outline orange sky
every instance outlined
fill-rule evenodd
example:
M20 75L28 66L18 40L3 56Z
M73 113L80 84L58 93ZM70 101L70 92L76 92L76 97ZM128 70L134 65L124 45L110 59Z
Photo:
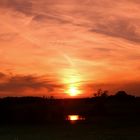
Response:
M112 93L118 90L125 90L131 94L140 95L140 16L140 4L139 0L77 0L72 0L68 1L64 0L0 0L0 79L0 96L21 96L26 95L43 96L68 97L66 93L71 87L77 88L80 93L78 97L90 96L100 88L108 90Z

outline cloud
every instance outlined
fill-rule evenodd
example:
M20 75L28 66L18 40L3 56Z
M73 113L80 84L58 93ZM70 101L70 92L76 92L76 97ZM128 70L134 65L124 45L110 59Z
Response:
M36 21L42 23L40 22L44 22L48 20L54 21L56 23L64 24L67 23L71 23L65 19L63 19L60 17L51 15L50 13L50 15L44 14L35 14L32 20L32 21Z
M16 75L6 74L1 72L0 75L1 80L0 81L0 92L3 93L3 92L14 93L15 91L15 94L22 94L27 91L32 90L33 92L40 91L43 89L47 89L45 90L49 92L48 93L53 91L54 89L55 88L59 86L55 84L54 83L53 85L51 81L47 81L45 78L45 80L42 78L37 76L29 75Z
M139 10L137 7L138 2L137 0L133 1L129 0L130 1L120 0L118 2L110 0L91 1L79 0L73 0L70 2L62 0L52 0L54 1L46 0L37 1L35 0L1 0L0 3L0 7L9 8L17 12L24 13L24 14L32 16L32 21L37 21L41 23L47 22L48 20L52 20L53 23L57 23L64 24L68 23L73 25L74 26L81 26L81 28L87 28L87 30L98 33L108 35L106 36L118 37L139 43L140 41L140 32L138 31L139 23L138 25L139 20L138 16ZM131 12L132 8L134 10ZM115 7L113 6L116 5Z
M6 76L4 73L0 72L0 79L7 77Z
M0 41L11 41L16 37L17 37L18 34L16 33L1 33L0 36Z
M97 23L95 29L94 27L91 31L107 35L115 37L118 37L132 41L137 42L139 43L140 41L140 33L136 32L138 31L137 26L134 26L136 25L130 22L132 21L125 19L116 19L114 20L108 20L107 22Z
M1 0L0 3L0 7L9 8L13 9L12 10L26 14L31 14L32 4L30 1L24 0Z

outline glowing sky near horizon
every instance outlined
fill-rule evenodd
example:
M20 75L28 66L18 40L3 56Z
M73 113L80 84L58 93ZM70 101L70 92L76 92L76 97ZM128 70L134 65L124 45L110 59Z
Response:
M76 89L79 97L91 96L98 88L102 88L108 90L112 93L118 90L125 90L131 94L140 95L140 15L140 0L120 0L116 1L112 0L69 0L71 1L62 0L0 0L0 80L0 96L26 96L30 95L39 96L50 96L61 97L63 98L68 97L67 91Z

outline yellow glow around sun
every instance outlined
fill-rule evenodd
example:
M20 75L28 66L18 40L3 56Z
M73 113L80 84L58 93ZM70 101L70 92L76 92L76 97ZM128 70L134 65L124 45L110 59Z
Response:
M80 75L76 69L67 69L63 71L62 78L62 83L65 85L64 92L68 95L72 97L78 96L78 95L82 94L81 86L82 87L81 81L83 81L83 78L81 74Z
M68 88L70 89L67 90L67 93L71 96L76 96L80 94L81 93L79 89L76 87L72 86Z

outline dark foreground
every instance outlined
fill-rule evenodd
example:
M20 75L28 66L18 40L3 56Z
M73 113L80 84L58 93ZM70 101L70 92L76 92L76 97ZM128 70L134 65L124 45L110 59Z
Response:
M125 93L122 91L113 96L99 96L94 98L78 99L52 99L33 97L13 98L9 97L9 98L0 99L0 140L140 140L140 97L134 97ZM65 120L67 115L78 115L82 116L86 119L75 123L71 123Z
M73 124L67 123L59 124L39 125L10 125L0 126L0 140L140 140L140 123L136 123L136 121L135 120L131 120L128 122L115 118L116 119L109 120L106 122L98 120L98 122L87 123L81 122L83 123L77 123Z

